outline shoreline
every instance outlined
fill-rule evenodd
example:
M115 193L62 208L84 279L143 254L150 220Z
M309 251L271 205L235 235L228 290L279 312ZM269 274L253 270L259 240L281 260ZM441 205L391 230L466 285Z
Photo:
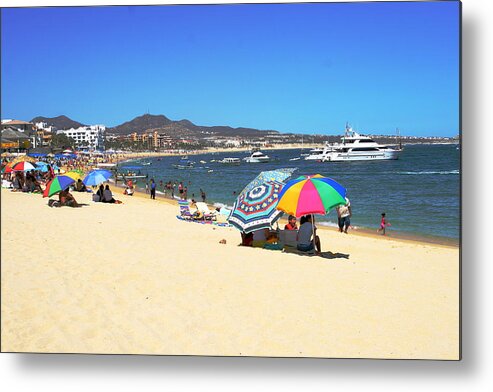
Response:
M383 241L396 241L420 244L430 244L447 248L460 248L460 240L446 237L432 236L430 235L398 232L392 231L390 235L386 235L384 236L376 233L376 229L374 230L364 227L349 229L349 235L361 236L363 237L380 239ZM178 213L178 199L173 199L166 197L161 193L156 193L156 200L165 202L176 207ZM135 195L142 198L151 200L149 194L146 194L145 189L134 187ZM316 229L332 232L338 232L338 228L324 225L318 225ZM279 221L279 226L282 227L287 223L287 219L284 215ZM124 186L111 182L113 187L123 190ZM216 208L213 203L207 201L206 204L211 208ZM341 236L346 235L340 232Z

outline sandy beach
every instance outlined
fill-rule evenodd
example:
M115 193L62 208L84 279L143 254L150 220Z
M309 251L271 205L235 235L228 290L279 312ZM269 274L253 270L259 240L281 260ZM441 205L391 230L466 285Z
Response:
M455 247L354 234L341 234L334 230L320 230L323 256L305 256L261 249L239 247L240 235L236 229L179 221L176 217L178 209L174 202L114 193L125 204L113 205L91 202L89 194L74 193L77 200L88 205L81 208L49 208L41 195L16 193L2 189L1 196L1 328L2 351L143 354L375 358L412 358L455 360L459 358L459 248Z

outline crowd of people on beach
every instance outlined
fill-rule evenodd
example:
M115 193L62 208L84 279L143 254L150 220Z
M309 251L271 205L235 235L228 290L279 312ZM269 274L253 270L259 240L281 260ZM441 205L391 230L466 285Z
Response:
M175 180L170 180L166 182L160 179L159 186L157 182L153 177L148 181L146 181L144 185L145 193L149 195L151 199L155 199L157 191L161 192L164 197L172 199L178 198L179 199L188 199L188 197L195 198L195 193L189 194L189 187L191 184L191 182L185 183L183 181ZM207 199L207 195L205 191L201 187L199 191L201 200L205 203ZM127 185L129 182L127 180Z
M42 194L50 182L58 175L74 171L81 173L88 173L100 163L110 163L116 161L117 157L111 156L103 156L91 157L83 155L78 155L76 159L71 153L66 156L43 156L43 160L38 159L25 155L16 156L11 159L4 157L1 162L2 168L2 187L7 188L14 192L35 193ZM88 189L79 177L70 187L61 190L56 194L57 198L48 200L49 207L59 207L63 206L76 207L83 206L75 198L71 192L95 192L97 189ZM105 189L94 194L93 200L111 203L122 203L113 198L108 184ZM14 170L14 165L21 162L27 162L31 164L34 169L28 170Z
M241 232L241 245L271 249L282 249L288 240L299 252L318 253L322 251L321 244L314 221L314 215L306 215L301 217L299 225L296 217L290 215L282 233L279 229L262 229L247 233ZM72 157L45 159L45 168L26 171L2 171L2 186L7 187L16 192L43 193L45 187L56 175L72 170L87 172L94 168L98 163L110 163L117 160L113 158L89 157L81 156L76 159ZM118 204L123 203L115 198L109 184L88 188L80 178L69 187L58 192L58 199L49 199L48 206L53 207L67 206L78 207L84 205L79 203L71 192L91 192L93 201L112 204ZM178 200L188 200L188 188L192 183L177 180L157 181L152 177L145 185L145 192L150 195L151 200L155 200L157 189L162 190L162 195L166 198L175 199L175 190ZM351 226L352 208L349 200L346 196L346 203L336 208L339 232L347 234ZM124 182L123 195L133 196L135 189L135 184L131 179ZM390 226L385 213L381 213L380 226L376 232L386 235L386 228ZM204 213L197 208L197 216L194 216L194 220L205 220ZM206 192L200 187L199 196L204 204L207 199ZM10 160L2 159L2 166L6 167ZM196 206L195 195L192 192L192 205ZM37 163L31 159L30 162Z

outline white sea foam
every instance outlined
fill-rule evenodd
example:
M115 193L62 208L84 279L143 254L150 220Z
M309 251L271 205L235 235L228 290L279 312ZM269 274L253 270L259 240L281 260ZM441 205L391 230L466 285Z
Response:
M456 175L460 174L459 170L453 170L449 171L417 171L415 172L411 171L399 172L399 174L410 175L446 175L451 174Z
M329 221L319 221L321 220L315 222L316 227L318 225L323 226L334 227L338 227L337 223L336 223Z
M222 208L226 208L231 210L234 207L231 205L229 205L222 203L217 202L212 205L215 207Z
M322 221L318 220L317 222L316 220L316 226L318 225L322 226L331 227L338 227L338 224L334 222L328 221ZM359 226L350 225L350 229L357 230L359 229Z

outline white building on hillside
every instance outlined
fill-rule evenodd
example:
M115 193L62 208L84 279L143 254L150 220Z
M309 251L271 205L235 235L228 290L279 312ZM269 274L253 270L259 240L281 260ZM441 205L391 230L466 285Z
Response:
M56 131L56 127L48 125L48 123L44 122L37 122L34 124L36 129L41 130L47 131L48 132L52 132Z
M69 137L73 138L76 142L77 146L81 148L86 147L90 149L104 150L104 146L105 134L106 127L103 125L91 125L77 128L73 128L66 130L61 130L57 131L57 135L58 134L62 133Z

